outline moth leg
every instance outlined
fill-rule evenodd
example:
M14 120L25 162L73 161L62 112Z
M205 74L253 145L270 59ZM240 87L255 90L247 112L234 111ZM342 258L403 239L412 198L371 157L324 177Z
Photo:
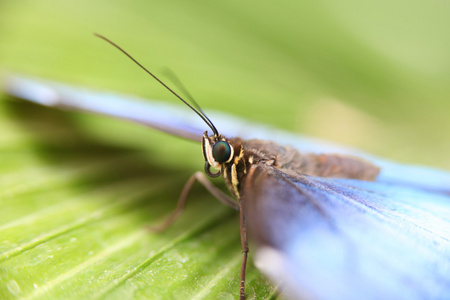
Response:
M240 222L240 231L242 251L242 259L240 277L240 300L245 300L245 281L246 271L247 259L249 250L247 236L247 229L245 216L243 206L243 201L241 197L239 200Z
M181 193L178 201L177 206L173 212L160 224L155 226L151 226L147 227L152 231L160 232L165 230L172 225L175 220L180 216L185 207L189 193L192 188L193 184L197 181L201 184L214 196L220 201L226 205L238 210L239 207L235 200L223 192L211 183L209 179L201 172L196 172L189 178L184 187Z

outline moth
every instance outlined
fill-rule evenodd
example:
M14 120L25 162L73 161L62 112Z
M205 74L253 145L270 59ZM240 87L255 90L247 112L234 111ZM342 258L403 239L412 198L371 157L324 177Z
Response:
M181 99L197 113L195 119L166 104L145 102L88 91L82 91L67 86L17 77L10 77L5 86L9 94L48 106L99 113L135 121L178 136L201 142L205 173L211 177L223 176L232 198L215 188L201 172L194 174L185 186L180 201L182 208L190 187L195 180L199 181L217 198L227 205L239 210L241 226L241 239L243 252L239 298L245 299L245 270L248 252L252 253L256 264L280 289L289 299L450 299L450 174L444 171L423 167L397 164L356 150L333 146L319 141L247 123L218 114L205 114L194 101L193 107ZM162 227L168 226L181 211L177 209ZM204 123L212 130L212 135L204 131ZM270 134L271 141L261 138ZM249 248L247 237L252 241ZM159 81L177 96L170 88Z

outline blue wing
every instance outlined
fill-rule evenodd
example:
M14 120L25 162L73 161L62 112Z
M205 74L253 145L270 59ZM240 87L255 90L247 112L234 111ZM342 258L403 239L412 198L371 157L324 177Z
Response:
M246 218L250 235L257 247L251 247L256 256L256 265L265 272L293 299L450 299L450 198L445 195L386 183L328 179L305 176L294 178L271 167L259 166L252 169L243 189Z
M202 133L208 128L199 117L185 107L156 101L145 101L135 97L94 91L72 87L53 82L29 79L17 76L9 76L4 84L4 88L6 92L17 97L44 105L67 109L87 111L120 118L140 123L174 135L197 141L201 140ZM244 139L256 138L263 139L268 139L281 144L296 147L300 152L335 153L349 154L364 158L382 168L381 172L376 181L416 187L427 190L450 194L450 172L419 166L404 165L392 162L357 150L316 139L275 129L266 125L251 123L223 113L208 111L208 114L222 134L229 137L238 136Z
M73 87L48 81L39 81L17 76L9 76L4 84L4 88L7 93L16 97L43 105L64 109L91 112L123 119L143 124L157 129L164 132L200 142L202 135L205 130L205 124L194 114L188 114L178 106L151 100L145 101L136 97L115 94L111 93L95 91Z

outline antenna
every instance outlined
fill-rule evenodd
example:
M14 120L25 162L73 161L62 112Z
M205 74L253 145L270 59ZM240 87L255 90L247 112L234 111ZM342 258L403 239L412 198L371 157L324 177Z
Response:
M173 71L167 67L165 67L164 73L181 92L206 119L208 119L209 123L212 124L212 122L204 112L197 102L195 100L193 97L182 83L181 81Z
M193 101L194 105L198 108L198 110L191 105L180 96L163 82L151 72L141 64L129 54L119 46L107 38L99 34L94 33L94 35L104 40L119 50L129 58L142 69L151 76L162 85L170 92L174 95L191 109L211 128L215 136L218 136L219 134L215 126L199 107L197 103Z

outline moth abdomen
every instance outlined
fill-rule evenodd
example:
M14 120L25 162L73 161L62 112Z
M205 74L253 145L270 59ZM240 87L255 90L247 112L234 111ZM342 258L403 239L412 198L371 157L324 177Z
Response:
M380 171L380 168L369 162L359 158L355 157L337 154L306 154L302 156L305 161L304 168L304 174L315 176L326 177L346 178L371 181L375 180Z
M326 154L304 153L300 152L295 148L283 146L273 142L254 139L244 141L243 146L247 156L253 161L250 163L261 163L272 166L290 174L305 175L325 177L346 178L372 181L375 180L381 169L373 164L360 158L354 157L349 155L335 154Z

